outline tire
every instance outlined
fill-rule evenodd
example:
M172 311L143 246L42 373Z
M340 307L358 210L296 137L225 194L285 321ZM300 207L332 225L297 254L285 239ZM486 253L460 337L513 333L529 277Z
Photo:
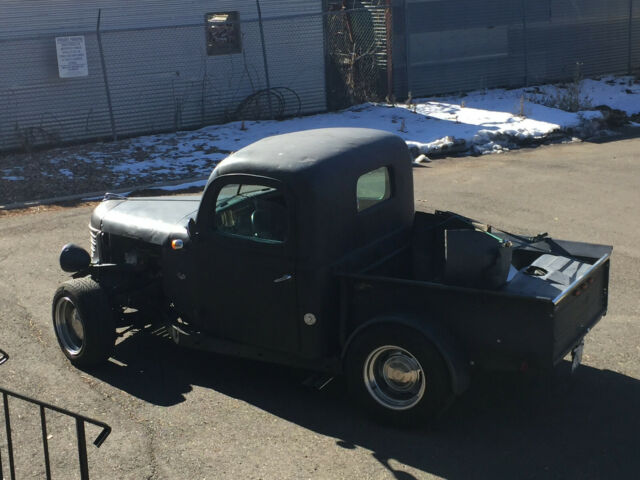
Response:
M389 324L370 327L355 338L348 352L346 368L347 380L350 393L354 399L372 415L374 419L383 423L405 426L420 426L430 422L449 404L452 397L450 377L446 364L437 348L418 331L398 324Z
M105 362L110 356L115 343L115 320L108 296L104 289L94 280L90 277L84 277L65 282L56 290L52 304L52 312L54 331L60 347L65 355L73 365L79 368L86 368L93 367Z

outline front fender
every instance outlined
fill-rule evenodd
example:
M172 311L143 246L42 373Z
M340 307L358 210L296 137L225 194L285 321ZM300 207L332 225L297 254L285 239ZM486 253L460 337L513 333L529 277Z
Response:
M462 349L451 335L440 327L423 319L410 316L397 315L393 316L376 317L362 324L351 333L344 345L341 356L343 362L353 340L361 333L368 328L382 324L399 325L414 329L423 335L438 349L446 364L450 375L452 391L457 395L462 393L468 388L470 381L470 365Z

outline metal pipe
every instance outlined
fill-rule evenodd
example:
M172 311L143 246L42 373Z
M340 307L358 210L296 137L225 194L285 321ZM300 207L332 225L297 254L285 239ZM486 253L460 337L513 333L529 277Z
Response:
M632 75L632 40L633 18L633 0L629 0L629 8L628 31L628 75Z
M527 34L527 21L526 4L526 0L522 0L521 4L522 10L522 18L523 40L523 46L524 68L524 86L527 87L528 85L528 57Z
M266 48L264 39L264 35L262 17L261 12L260 1L256 0L256 4L258 16L259 27L262 49L264 68L266 80L267 93L269 112L270 118L274 119L271 98L271 91L269 74Z
M13 451L12 435L11 433L10 416L7 393L3 391L3 401L5 420L6 433L7 441L7 445L9 458L9 462L10 476L11 480L15 480L15 469Z
M86 441L84 425L84 421L80 418L76 418L77 443L79 459L81 480L89 480L88 463L87 453L86 446Z
M403 8L405 31L405 63L406 81L407 89L406 93L408 96L411 92L411 81L412 77L411 72L412 65L411 50L410 46L411 42L411 38L409 16L409 4L408 0L404 0Z
M389 102L393 102L393 34L392 36L393 29L392 0L386 0L385 15L386 37L386 52L387 60L386 58L387 76L387 98Z
M111 128L114 142L117 140L117 135L115 122L114 117L109 85L108 78L104 56L101 38L100 26L101 22L101 9L99 9L98 12L96 31L101 63L102 70L105 87L110 119Z
M41 428L43 445L45 465L45 469L46 475L47 480L51 480L51 474L49 453L47 433L46 418L45 410L44 406L40 405Z

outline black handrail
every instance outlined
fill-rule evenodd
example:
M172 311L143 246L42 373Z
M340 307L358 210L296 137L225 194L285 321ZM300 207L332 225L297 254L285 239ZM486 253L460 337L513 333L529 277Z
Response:
M39 406L46 479L51 480L51 474L49 450L47 434L46 409L74 418L76 422L76 430L78 454L81 480L89 480L89 475L85 429L85 422L103 428L93 442L96 447L100 447L111 432L111 427L105 423L32 398L0 387L0 393L2 394L8 452L10 480L15 480L14 448L13 448L9 402L9 396ZM0 349L0 365L8 360L8 355ZM0 451L0 478L4 478L2 456Z

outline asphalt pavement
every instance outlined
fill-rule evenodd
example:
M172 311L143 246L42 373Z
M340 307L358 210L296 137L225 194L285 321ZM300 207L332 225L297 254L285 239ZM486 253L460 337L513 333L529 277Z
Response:
M343 381L337 379L320 392L301 386L307 373L283 367L177 349L159 331L135 335L117 345L113 361L97 372L88 373L72 368L59 350L52 330L50 300L57 285L67 278L56 262L61 245L71 241L87 246L90 207L65 208L0 217L0 345L12 358L0 368L0 385L109 423L114 431L100 449L88 445L91 478L172 479L303 479L523 478L540 479L638 478L640 470L640 309L637 296L640 285L640 138L599 144L584 143L550 146L476 158L442 159L414 169L416 204L420 210L451 210L518 233L549 232L553 237L613 245L609 313L588 336L582 365L572 377L564 367L553 377L501 373L477 375L468 390L431 430L398 430L373 424L347 398ZM18 478L43 478L38 411L11 401ZM50 443L54 478L78 478L74 423L51 414ZM0 419L0 449L7 476L6 437ZM99 431L88 427L90 441Z

